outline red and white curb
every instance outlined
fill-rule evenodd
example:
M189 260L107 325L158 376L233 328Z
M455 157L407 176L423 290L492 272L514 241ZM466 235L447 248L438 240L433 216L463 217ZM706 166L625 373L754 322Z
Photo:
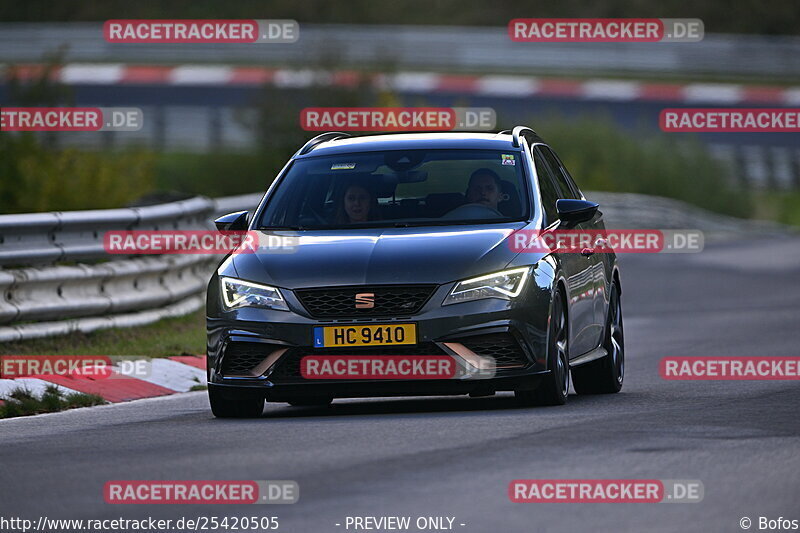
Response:
M668 101L688 104L711 103L730 105L744 104L790 106L800 105L800 86L788 87L717 83L663 83L605 79L575 80L571 79L514 75L464 75L422 72L402 72L394 74L362 73L355 71L323 71L307 69L281 69L262 67L240 67L205 65L179 65L175 66L110 64L76 64L62 66L53 70L52 79L67 84L82 85L148 85L191 86L248 86L269 84L279 88L303 88L313 86L331 86L354 87L364 80L376 87L411 93L439 93L450 92L484 96L509 97L560 97L590 100L635 101ZM6 78L12 73L21 80L30 79L43 71L43 65L3 65Z
M177 356L166 358L155 358L144 360L147 371L144 377L115 376L110 378L82 376L78 374L64 375L52 375L11 379L0 379L0 397L5 397L15 389L23 388L37 395L41 394L48 385L56 384L64 393L76 392L99 395L107 401L114 403L152 397L163 396L189 391L193 386L206 385L205 356Z

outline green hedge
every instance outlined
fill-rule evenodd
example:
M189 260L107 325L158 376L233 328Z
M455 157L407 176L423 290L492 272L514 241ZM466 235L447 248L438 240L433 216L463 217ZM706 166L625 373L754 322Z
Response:
M155 164L155 182L157 190L165 192L176 192L192 194L201 194L213 197L251 193L265 190L285 162L277 164L268 160L260 153L245 152L241 153L223 152L201 154L185 152L160 153Z
M124 206L152 190L154 185L154 154L144 151L127 151L110 153L68 149L57 149L47 148L33 135L20 135L0 134L0 213L16 213L67 210L110 208Z
M630 133L613 124L610 119L593 117L571 121L552 118L531 122L539 134L555 149L582 189L604 191L641 193L675 198L712 211L745 218L752 214L752 199L746 191L731 187L726 175L728 171L723 164L713 159L702 144L696 141L677 141L665 135Z
M264 134L259 142L264 149L243 153L221 152L204 154L190 153L171 153L155 154L145 151L91 152L74 149L48 150L31 136L0 135L0 212L6 213L120 207L147 195L164 192L221 196L262 191L268 186L287 158L305 140L314 134L309 132L290 132L295 145L272 141ZM667 136L644 136L622 130L609 119L595 118L573 121L554 119L533 121L537 130L558 152L582 189L649 194L675 198L716 212L747 218L752 214L752 200L749 193L729 187L725 167L710 157L700 143L679 143Z

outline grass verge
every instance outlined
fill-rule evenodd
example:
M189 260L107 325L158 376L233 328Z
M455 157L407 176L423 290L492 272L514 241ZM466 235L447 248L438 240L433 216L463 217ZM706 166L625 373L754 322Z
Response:
M77 332L66 336L35 339L24 341L3 343L0 347L0 355L102 355L115 356L119 355L161 357L180 355L195 355L205 353L206 345L205 314L202 309L183 317L165 319L147 326L102 330L86 334Z
M763 192L755 195L755 214L754 218L776 221L780 223L800 227L800 192Z
M56 412L74 408L93 406L107 403L101 396L75 392L65 394L56 385L48 385L41 395L37 396L25 388L17 388L4 397L0 398L4 401L0 406L0 419Z

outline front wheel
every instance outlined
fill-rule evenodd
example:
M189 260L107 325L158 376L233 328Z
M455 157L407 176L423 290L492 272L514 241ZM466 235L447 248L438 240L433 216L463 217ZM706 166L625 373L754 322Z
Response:
M264 397L259 394L254 394L247 391L222 391L215 387L209 387L208 391L210 404L212 412L216 418L253 418L258 417L262 414L264 406Z
M615 282L612 287L603 345L608 355L600 359L573 369L572 371L573 385L577 393L582 395L593 394L618 393L623 386L625 363L623 322L619 288Z
M543 377L538 387L534 390L521 390L515 391L515 396L521 405L562 405L566 403L569 389L568 336L568 325L561 292L557 290L553 297L549 324L547 358L549 373Z

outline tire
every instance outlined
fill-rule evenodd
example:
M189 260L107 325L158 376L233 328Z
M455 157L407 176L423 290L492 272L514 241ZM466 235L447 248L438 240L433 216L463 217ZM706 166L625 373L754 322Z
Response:
M290 406L301 407L322 407L330 405L334 399L331 397L307 397L305 398L300 398L294 399L288 402Z
M551 314L549 322L547 364L551 372L543 377L537 388L533 390L519 390L514 392L518 403L524 406L547 406L562 405L566 403L569 389L568 341L569 337L567 318L563 302L561 291L557 290L554 295L551 307Z
M624 379L624 333L620 291L615 282L612 287L603 342L603 346L608 353L602 358L572 370L573 385L576 392L581 395L618 393L621 389Z
M255 395L249 392L235 391L222 391L215 387L208 387L209 399L212 412L216 418L253 418L258 417L262 414L264 406L264 397L260 395Z

